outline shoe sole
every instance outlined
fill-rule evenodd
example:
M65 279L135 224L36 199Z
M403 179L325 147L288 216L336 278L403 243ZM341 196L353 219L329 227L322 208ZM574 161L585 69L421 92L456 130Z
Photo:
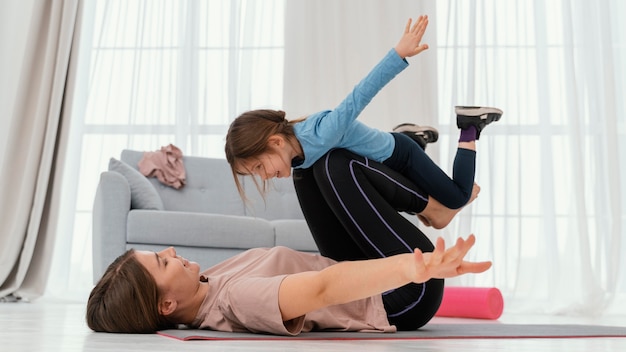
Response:
M457 115L468 116L480 116L488 114L498 115L502 115L503 111L497 108L490 107L472 106L455 106L455 112Z
M500 109L489 107L467 106L456 106L455 111L457 115L457 127L464 130L470 126L476 126L478 134L476 139L479 139L481 131L488 125L493 122L500 120L503 113Z
M403 123L393 128L393 132L403 133L408 134L414 134L421 137L425 137L427 143L435 143L438 139L438 132L435 128L428 126L420 126L410 123Z

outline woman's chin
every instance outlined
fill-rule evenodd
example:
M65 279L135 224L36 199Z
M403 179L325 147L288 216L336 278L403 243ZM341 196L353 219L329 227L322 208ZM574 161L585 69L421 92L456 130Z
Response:
M200 272L200 267L198 263L196 262L189 262L189 269L195 272Z

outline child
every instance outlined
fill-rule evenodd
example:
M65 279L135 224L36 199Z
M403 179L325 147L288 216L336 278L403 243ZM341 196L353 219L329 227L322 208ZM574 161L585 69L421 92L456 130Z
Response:
M265 182L273 177L290 177L292 168L308 168L332 148L344 148L373 160L378 161L406 176L421 187L428 194L450 209L459 209L470 201L474 184L475 162L476 158L475 143L485 126L500 119L503 111L493 108L456 106L457 126L462 130L454 163L452 179L427 156L423 149L424 143L417 143L407 136L407 126L398 126L394 134L371 128L355 120L360 113L383 86L409 65L405 58L414 56L428 49L428 44L419 44L428 24L428 16L420 16L415 24L409 19L399 42L367 76L359 83L342 103L333 110L319 112L302 119L287 121L283 111L267 110L257 110L246 112L234 120L227 133L225 149L226 157L232 168L236 184L243 197L243 189L236 175L257 175ZM428 136L415 125L415 132Z

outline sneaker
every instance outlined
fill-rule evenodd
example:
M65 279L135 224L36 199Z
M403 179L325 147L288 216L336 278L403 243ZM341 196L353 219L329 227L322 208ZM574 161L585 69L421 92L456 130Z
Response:
M458 128L463 129L473 125L477 130L477 135L476 139L479 139L481 131L490 123L500 120L503 113L502 110L491 107L469 106L456 106L455 110L457 117L457 124Z
M401 133L407 135L420 145L421 149L425 149L427 144L431 143L435 143L438 139L438 132L435 128L428 126L420 126L415 124L409 123L403 123L393 128L393 132Z

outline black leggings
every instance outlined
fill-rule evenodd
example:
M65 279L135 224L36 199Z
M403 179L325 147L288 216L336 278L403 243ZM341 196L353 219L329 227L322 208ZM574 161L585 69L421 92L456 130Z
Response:
M428 194L448 208L457 209L467 204L471 196L474 183L476 151L458 147L453 165L453 178L451 178L431 159L419 145L406 135L395 133L391 133L394 137L396 146L392 154L393 155L382 163L408 177L414 184L418 185Z
M402 253L412 253L415 247L428 253L434 249L432 242L414 225L402 216L398 211L422 212L427 203L427 195L400 174L381 164L341 149L336 149L329 152L308 169L294 169L293 179L302 210L321 254L338 261L380 258ZM444 284L443 280L434 279L422 284L411 284L383 293L383 300L389 321L400 330L414 330L424 325L434 316L441 302Z

